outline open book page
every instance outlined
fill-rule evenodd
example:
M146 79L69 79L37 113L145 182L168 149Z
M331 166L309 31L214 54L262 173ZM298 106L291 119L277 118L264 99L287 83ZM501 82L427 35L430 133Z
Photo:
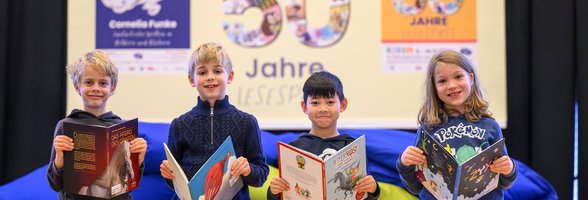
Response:
M290 183L291 189L282 193L282 199L363 199L368 196L365 193L359 194L354 191L354 187L358 180L367 175L365 144L365 137L362 136L338 151L333 153L323 161L321 158L311 153L282 142L278 142L278 160L280 176Z
M322 199L326 195L324 189L324 163L320 158L313 154L282 142L278 142L278 164L281 177L290 183L291 189L282 193L282 199L286 200L295 199Z
M498 174L491 171L488 166L494 160L504 154L504 139L501 139L482 151L475 154L460 164L451 153L438 142L427 132L423 130L416 145L423 150L427 160L427 164L416 167L415 176L432 195L439 199L477 199L497 188L498 178ZM473 154L474 148L467 153Z
M457 199L478 199L490 192L498 187L499 178L499 174L495 173L490 170L489 165L491 162L504 154L504 139L500 139L500 140L476 155L470 158L462 164L460 168L461 173L457 181L459 181L457 191L458 196Z
M168 162L173 159L175 167L172 167L176 176L174 180L174 186L177 194L183 199L231 199L240 191L243 186L241 176L231 177L230 172L230 167L236 158L231 137L228 137L218 148L215 152L200 168L188 182L188 180L180 165L175 160L165 143L164 145L168 159ZM176 171L180 172L182 178L178 178Z
M358 180L366 176L367 176L367 163L365 147L365 136L362 135L330 157L325 160L326 190L328 197L327 199L364 199L368 195L364 193L357 193L354 188Z
M188 186L188 180L184 172L179 164L173 156L167 145L163 143L166 155L168 162L170 165L174 174L174 179L172 180L173 182L174 189L179 198L183 200L189 200L193 199L191 197L190 190Z
M453 156L439 143L430 135L425 131L421 131L419 141L418 139L417 146L423 150L427 160L426 165L417 165L415 175L424 187L434 196L438 199L452 199L454 195L453 194L456 183L455 182L458 171L458 166L457 162Z

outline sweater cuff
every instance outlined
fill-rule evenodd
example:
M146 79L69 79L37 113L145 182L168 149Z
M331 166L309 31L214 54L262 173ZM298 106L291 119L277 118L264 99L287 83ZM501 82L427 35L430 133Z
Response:
M510 158L513 164L513 168L511 172L508 174L503 176L506 178L510 179L516 176L518 171L518 166L516 162L511 158Z
M401 173L410 173L415 171L415 165L405 166L405 165L401 163L400 158L399 158L396 163L396 167L400 174Z
M56 169L54 161L53 163L52 161L50 166L53 173L56 174L62 173L64 169L63 170L63 166L61 169Z
M279 194L275 194L271 193L271 191L269 187L268 186L267 193L267 199L270 200L279 200L280 198L280 194L278 193Z
M368 198L366 199L378 199L380 195L380 189L379 184L376 180L376 191L373 193L369 193L368 191Z
M255 187L259 187L262 185L258 185L259 173L259 171L251 165L254 165L250 163L250 174L247 176L245 176L241 175L242 178L244 183L247 185ZM263 184L262 182L261 184Z

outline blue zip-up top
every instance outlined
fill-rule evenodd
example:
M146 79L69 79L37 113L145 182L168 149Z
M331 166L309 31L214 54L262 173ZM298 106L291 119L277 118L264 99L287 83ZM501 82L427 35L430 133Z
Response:
M232 199L250 199L247 185L258 187L262 186L266 179L269 172L262 149L258 123L255 117L238 109L229 103L229 97L225 96L224 100L217 100L212 108L208 101L203 101L198 98L197 104L193 109L173 120L170 126L168 140L168 147L178 162L189 179L195 174L208 159L218 148L228 136L231 136L237 158L238 157L244 156L249 162L251 172L247 177L242 176L244 185L241 191ZM173 187L171 180L167 180L168 186ZM173 199L177 199L176 195Z
M427 131L444 147L448 146L454 153L461 147L467 146L475 148L485 149L490 145L494 143L503 137L500 127L494 119L486 117L477 122L470 122L466 120L463 114L458 116L449 116L447 123ZM401 179L408 191L414 194L418 194L420 199L436 199L427 189L423 189L423 185L418 180L415 176L415 165L408 166L404 166L401 162L399 157L396 163L397 170L399 171ZM507 175L501 174L499 177L499 187L479 199L504 199L503 189L507 189L511 187L517 177L518 171L518 167L513 160L514 167L512 172ZM425 124L418 129L415 144L416 144L422 129L427 127ZM505 146L504 153L508 155Z

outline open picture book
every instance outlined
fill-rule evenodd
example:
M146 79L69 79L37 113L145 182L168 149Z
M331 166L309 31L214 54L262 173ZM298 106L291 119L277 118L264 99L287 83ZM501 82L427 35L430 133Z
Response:
M415 175L425 188L438 199L478 199L497 188L499 180L499 174L492 172L489 167L492 161L504 155L505 144L503 138L491 145L486 143L481 145L490 146L482 150L482 146L478 147L463 146L456 150L457 159L443 146L427 132L423 130L419 135L417 146L424 151L427 161L426 165L417 165Z
M81 195L103 198L112 198L129 192L139 186L140 178L138 154L130 152L130 142L138 136L138 119L133 119L109 126L90 125L74 119L68 119L63 122L63 134L73 139L74 147L73 151L64 151L64 165L63 170L64 191Z
M242 180L240 176L235 177L231 177L230 171L230 167L236 159L236 157L231 138L230 135L219 147L216 151L203 165L193 177L189 180L182 168L169 149L167 144L163 143L167 159L174 173L173 185L175 191L180 199L184 200L209 199L215 199L222 200L231 199L240 191L243 186Z
M291 189L287 191L282 192L282 199L288 200L291 199L320 199L322 200L363 199L368 195L365 193L359 193L355 192L354 187L358 180L367 175L365 143L365 137L361 136L340 150L324 156L322 158L314 154L287 144L282 142L278 142L278 162L280 177L286 180L290 185Z

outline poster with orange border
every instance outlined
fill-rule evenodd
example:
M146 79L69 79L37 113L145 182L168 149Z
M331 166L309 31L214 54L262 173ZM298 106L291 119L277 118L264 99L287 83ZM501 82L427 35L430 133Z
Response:
M477 32L476 13L476 0L381 0L381 12L382 72L416 72L425 71L429 60L432 55L442 49L451 49L460 52L470 59L475 65L476 61Z

